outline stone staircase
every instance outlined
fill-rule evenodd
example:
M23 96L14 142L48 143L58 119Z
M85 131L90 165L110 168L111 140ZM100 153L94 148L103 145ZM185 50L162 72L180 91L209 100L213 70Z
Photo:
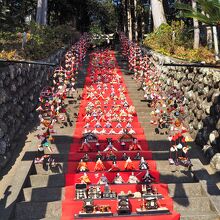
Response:
M135 107L138 115L139 120L143 128L148 142L149 148L153 154L153 158L157 164L157 169L160 173L160 182L168 184L169 192L170 196L173 198L174 204L174 210L181 214L181 220L219 220L220 218L207 192L204 187L195 177L193 170L197 171L198 170L204 169L199 162L193 166L192 172L187 170L182 166L177 167L173 165L169 165L168 161L169 153L169 142L167 139L167 135L162 135L156 134L154 130L154 126L150 124L150 113L152 109L148 107L146 102L142 101L143 97L143 91L138 91L138 86L136 81L131 78L131 75L127 74L124 74L124 79L126 83L128 89L129 95L133 101ZM121 62L122 68L126 69L126 63ZM195 156L196 154L195 150L191 153ZM194 161L199 159L193 159Z
M62 210L62 200L65 195L65 178L66 168L70 146L73 140L72 135L74 131L76 122L76 118L71 118L73 121L73 126L69 127L70 126L59 129L60 125L56 125L55 130L59 130L57 134L54 135L55 141L52 145L53 151L53 157L57 163L57 167L53 168L47 163L42 166L41 164L37 164L33 165L32 172L28 178L27 184L23 190L21 197L21 202L17 203L16 206L15 215L12 219L21 220L38 219L57 220L61 218ZM69 107L72 117L76 113L78 113L80 102L77 98L82 94L88 61L85 66L84 65L77 78L77 85L76 83L77 92L73 98L66 100L70 102Z
M202 184L196 180L193 173L180 167L178 169L174 166L169 165L167 158L169 154L169 143L166 139L166 136L156 135L154 131L154 127L149 124L150 119L149 114L151 110L148 108L146 103L140 100L143 96L142 92L137 90L137 86L134 80L133 81L129 75L123 75L128 88L129 94L136 108L139 118L141 124L144 129L146 137L149 143L149 147L153 154L153 159L156 160L157 168L160 173L160 179L162 183L167 183L169 188L170 195L173 199L174 203L174 210L181 213L181 220L216 220L220 219L217 214L216 210ZM19 220L40 219L55 220L60 219L62 212L62 200L65 196L65 192L64 188L65 184L65 175L67 168L67 162L69 147L72 142L71 135L73 132L73 127L68 127L61 130L62 132L54 139L57 141L54 145L54 157L58 163L57 168L51 169L47 163L43 168L42 165L34 165L33 169L25 188L23 190L21 197L21 202L17 203L15 216L13 219ZM82 90L85 73L83 70L78 78L78 82L77 86L78 94L81 94ZM76 104L70 105L74 112L78 112L79 102L78 100ZM193 167L193 169L200 169L200 167ZM73 125L76 124L74 120Z

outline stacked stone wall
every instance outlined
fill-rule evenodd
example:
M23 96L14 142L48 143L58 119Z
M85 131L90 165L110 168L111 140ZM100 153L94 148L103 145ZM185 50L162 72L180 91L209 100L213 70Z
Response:
M17 145L17 141L21 135L23 135L27 129L33 121L35 114L35 110L39 100L40 92L45 85L50 85L52 79L53 67L45 65L33 64L25 64L17 63L17 64L5 66L0 68L0 170L5 166L10 159L13 153L13 151ZM43 62L49 62L59 64L65 53L66 49L60 49L60 50Z
M220 152L220 69L207 68L203 67L199 68L195 67L177 66L163 66L164 63L183 63L183 61L171 58L149 50L142 48L144 53L146 53L151 56L152 61L154 62L160 72L164 82L164 89L174 86L182 91L186 99L186 105L187 117L184 119L189 128L191 135L195 140L198 145L201 146L204 151L209 159L213 157L216 152Z

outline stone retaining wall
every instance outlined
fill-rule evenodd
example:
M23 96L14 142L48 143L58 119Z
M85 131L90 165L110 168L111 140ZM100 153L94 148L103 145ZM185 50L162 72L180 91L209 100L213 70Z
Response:
M10 159L12 155L13 149L17 146L16 141L20 136L24 134L27 127L27 125L33 124L32 119L34 119L35 109L37 105L41 89L46 85L50 85L51 78L50 76L53 72L53 68L49 66L33 64L15 64L0 68L0 170L5 166ZM66 49L62 48L53 55L44 61L59 64L64 55Z
M154 62L158 67L160 69L165 82L164 87L165 89L173 85L180 89L183 93L186 99L186 107L187 113L186 122L189 126L191 135L195 139L197 144L201 146L206 153L210 160L216 152L216 151L220 151L220 69L203 68L163 66L163 63L182 63L183 61L171 58L149 50L143 48L143 51L148 54L151 55Z

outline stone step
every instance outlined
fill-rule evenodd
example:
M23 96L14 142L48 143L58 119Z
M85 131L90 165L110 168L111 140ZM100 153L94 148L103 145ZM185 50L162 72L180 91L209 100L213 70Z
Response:
M210 201L208 197L199 197L197 198L190 197L186 198L173 198L174 204L174 210L178 212L183 215L186 212L186 208L187 206L187 210L191 212L192 210L192 213L197 211L198 213L201 212L214 212L216 211Z
M155 149L154 147L153 154L153 160L167 160L169 157L169 151L164 148L162 149L164 150ZM70 155L75 153L66 154L68 153L50 153L57 163L58 162L64 162L68 161L68 158L71 157ZM24 158L30 160L33 160L35 158L36 154L37 153L32 153L34 154L28 155ZM149 145L149 144L147 145L151 146L152 149L154 145L158 143L156 141L155 144L153 143ZM150 150L151 152L151 149Z
M195 197L199 197L206 196L206 194L203 189L200 183L184 183L180 184L176 183L178 184L168 184L169 192L170 197L178 198Z
M68 171L68 163L66 162L57 162L57 163L56 167L52 167L47 163L43 164L35 164L35 166L36 174L49 175L65 173L69 172ZM157 160L156 163L157 169L159 172L162 171L168 171L173 172L178 171L182 171L186 170L186 168L182 166L178 166L172 165L169 164L168 160Z
M160 172L163 171L168 171L172 172L185 171L187 170L187 168L183 166L170 165L168 160L157 160L156 163L157 170Z
M60 217L50 217L52 218L49 217L47 218L42 218L39 220L60 220ZM72 217L68 218L71 219L71 218Z
M169 156L169 151L164 151L166 150L162 151L152 151L152 156L153 160L157 160L155 161L160 160L168 160Z
M52 188L47 187L35 188L30 187L28 188L24 188L23 190L24 198L26 202L49 202L63 200L65 197L65 188L63 187L50 187ZM72 188L72 186L68 187L71 188ZM67 186L66 188L68 188Z
M32 187L63 187L65 184L65 175L63 174L55 174L53 175L31 175L30 178L30 182Z
M30 177L30 182L32 187L63 187L65 183L65 175L62 173L53 173L55 174L45 175L44 174L32 175ZM160 182L165 183L190 183L195 182L193 175L190 171L184 171L182 170L174 172L170 170L160 170Z
M144 135L146 136L148 143L149 148L152 152L159 151L169 151L170 147L170 142L168 140L164 140L165 137L158 135L153 135L159 138L160 137L164 138L160 140L155 140L155 138L150 137L149 134ZM168 160L168 157L167 158Z
M54 219L59 218L62 212L62 203L61 201L57 201L55 202L22 202L17 204L16 207L16 220L42 219L47 219L49 218ZM183 217L188 220L189 219L201 219L200 216L204 219L208 220L210 216L215 218L211 220L214 220L217 216L212 208L208 199L204 197L200 197L200 198L179 199L178 202L185 202L185 205L177 205L174 203L175 210L180 212ZM187 209L191 210L186 212L185 207L186 209L186 207L187 204ZM183 206L184 208L178 210L178 208ZM207 219L204 217L208 217ZM206 211L201 211L204 210ZM182 216L181 219L182 220Z
M62 212L62 202L60 201L57 201L53 202L21 202L16 204L16 208L15 219L18 220L28 220L35 219L50 218L54 219L59 218Z
M69 188L71 189L74 186L66 186L65 188L63 187L45 187L33 188L35 187L24 188L23 191L24 197L26 202L32 201L33 202L49 202L63 200L65 197L65 190ZM180 184L168 184L169 191L169 195L170 197L174 197L174 201L176 198L197 197L202 197L206 196L206 194L202 188L200 183L184 183Z
M189 212L188 210L184 212L181 216L181 220L218 220L220 219L218 215L214 212L201 211L195 212L194 210L190 212L190 210Z
M191 183L195 182L194 177L193 179L193 174L189 171L181 171L177 172L167 171L160 171L160 182L163 183L168 183L166 184L173 183Z

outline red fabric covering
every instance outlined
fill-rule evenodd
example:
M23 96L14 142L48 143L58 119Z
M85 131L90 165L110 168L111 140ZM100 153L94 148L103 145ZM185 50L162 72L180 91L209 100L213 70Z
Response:
M123 135L117 134L98 134L98 140L100 144L99 150L94 143L90 143L92 152L87 152L91 161L87 163L89 171L87 174L92 184L96 184L103 173L108 179L111 190L117 193L123 191L126 193L129 191L133 192L141 191L141 184L128 184L127 181L132 172L124 170L125 161L120 160L124 151L133 162L135 169L134 174L140 181L147 171L138 170L139 161L133 160L137 152L147 160L150 168L150 173L155 179L153 186L156 190L165 197L159 200L159 206L166 207L170 210L171 214L167 215L145 216L147 215L140 216L122 217L124 216L115 217L111 217L111 219L119 219L128 220L132 219L157 220L180 220L180 215L173 210L173 202L168 193L168 188L166 184L159 184L159 173L156 169L156 163L150 159L152 159L152 154L148 149L146 138L137 117L136 113L132 113L132 117L122 117L125 121L120 123L124 129L127 124L128 119L132 119L131 125L136 134L132 135L137 138L142 149L141 151L129 151L129 146L132 142L126 144L124 148L120 145L119 138ZM108 112L117 113L122 107L127 113L127 108L123 106L123 101L119 100L114 101L110 99L107 104L106 99L110 93L110 88L114 87L116 95L119 95L119 89L121 88L129 106L132 105L132 101L129 97L127 91L123 78L120 78L120 83L114 83L115 79L111 78L111 74L104 77L105 68L92 68L91 62L88 68L88 74L86 78L85 85L79 110L75 131L73 137L73 143L70 148L69 159L67 173L65 176L65 198L62 204L62 220L72 220L77 213L82 209L83 201L79 200L75 200L75 184L80 182L80 177L84 174L77 172L77 167L80 160L83 156L85 152L80 152L80 148L82 143L82 137L86 123L90 123L88 130L93 130L96 122L92 121L93 117L85 119L87 105L89 102L94 104L96 109L99 104L101 110L107 114ZM114 178L117 172L107 172L111 168L112 162L110 161L103 161L106 171L94 172L97 150L103 151L107 146L106 138L112 138L112 143L118 151L114 152L117 158L117 165L120 169L120 174L124 180L124 184L112 184ZM103 89L99 90L98 85L93 83L90 77L93 71L95 80L101 77L101 80L108 80L108 89L103 93L102 98L100 95ZM94 200L94 204L110 205L113 213L117 213L117 200L108 200ZM130 205L132 212L136 213L136 208L139 208L141 204L141 199L136 199L132 198L130 201ZM106 119L108 118L104 116L102 121L100 121L102 128L97 128L98 131L105 129L107 133L112 129L110 128L105 128ZM108 62L108 58L112 56L115 61L115 57L113 52L108 52L106 56L101 59L99 63ZM118 122L111 122L115 132L119 132L121 129L115 127ZM91 91L96 95L92 99L88 97ZM120 77L122 73L118 66L116 71ZM112 105L119 105L120 109L115 109ZM102 220L106 220L110 218L101 217ZM100 152L105 156L106 156L106 152ZM101 190L103 191L103 186L101 186ZM92 84L93 88L89 88Z

